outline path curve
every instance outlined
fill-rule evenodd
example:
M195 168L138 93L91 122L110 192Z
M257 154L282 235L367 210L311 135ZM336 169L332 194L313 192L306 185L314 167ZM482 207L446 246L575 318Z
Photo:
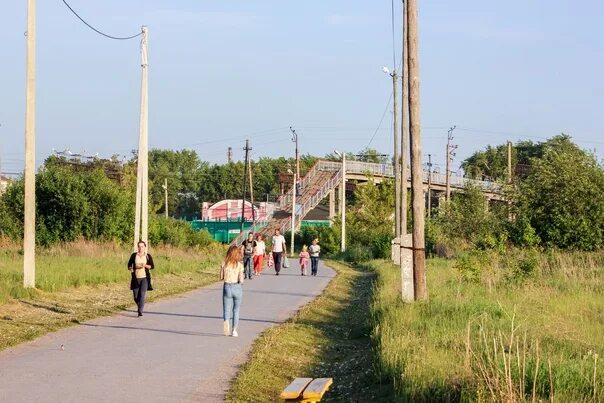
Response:
M291 268L283 270L277 277L272 270L267 270L259 277L245 283L239 338L222 336L222 299L221 284L217 283L174 298L146 304L144 317L138 318L135 309L126 310L114 316L96 319L43 336L35 340L0 352L0 402L118 402L123 401L146 402L218 402L223 400L231 379L236 375L238 367L245 362L252 343L262 331L289 318L300 308L320 295L335 274L333 270L321 264L318 277L300 276L298 263L291 259Z

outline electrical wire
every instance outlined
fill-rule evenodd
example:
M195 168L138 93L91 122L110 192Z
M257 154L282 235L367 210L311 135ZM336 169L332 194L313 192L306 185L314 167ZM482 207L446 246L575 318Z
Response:
M62 0L66 7L82 22L92 30L101 35L110 39L119 40L127 40L135 38L141 35L142 35L142 31L134 35L125 37L118 37L110 35L107 34L97 29L91 25L86 21L68 4L66 0Z
M375 130L370 140L365 148L369 148L372 143L382 124L385 116L389 108L392 101L392 98L393 94L391 91L389 99L382 115L378 125Z

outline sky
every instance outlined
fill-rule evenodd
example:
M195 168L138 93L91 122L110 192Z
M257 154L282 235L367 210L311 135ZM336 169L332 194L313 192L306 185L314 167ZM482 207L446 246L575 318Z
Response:
M145 24L149 30L149 136L150 148L194 149L204 161L224 163L230 146L235 160L243 159L245 138L251 140L252 158L294 155L289 126L296 128L301 153L322 156L336 149L355 153L369 146L387 155L393 151L391 80L381 69L401 62L401 1L394 1L394 33L392 27L392 1L380 0L308 0L301 2L278 0L251 1L67 0L80 15L99 30L115 36L133 35ZM419 30L422 149L425 162L429 153L436 167L444 170L447 129L456 124L453 143L458 146L453 169L465 158L483 147L521 140L541 141L563 132L572 136L576 143L603 156L604 61L604 2L593 0L576 1L499 0L419 1ZM58 0L38 1L37 30L37 164L58 149L106 157L116 154L130 156L138 141L140 85L140 40L116 41L100 36L85 26ZM26 1L2 1L0 7L0 162L2 172L18 173L23 170L24 150Z

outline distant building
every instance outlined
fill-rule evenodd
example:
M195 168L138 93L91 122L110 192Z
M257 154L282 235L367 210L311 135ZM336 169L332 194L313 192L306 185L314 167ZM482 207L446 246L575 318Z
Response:
M5 176L0 175L0 194L3 193L11 182L12 180L9 178Z
M268 206L266 202L261 202L258 207L253 207L249 201L245 201L245 208L242 209L242 200L230 200L226 199L218 202L212 205L206 202L202 202L202 220L220 220L224 221L229 220L241 220L242 211L243 209L245 219L251 221L252 219L252 207L254 210L256 221L262 221L267 219L270 215L272 206Z

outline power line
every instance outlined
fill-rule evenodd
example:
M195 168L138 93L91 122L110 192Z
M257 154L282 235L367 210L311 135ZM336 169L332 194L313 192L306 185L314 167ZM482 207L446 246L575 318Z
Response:
M92 30L101 35L110 39L119 40L127 40L135 38L141 35L142 35L142 31L134 35L126 37L118 37L106 34L107 33L102 32L91 25L80 16L66 1L67 0L62 0L66 7L82 22Z
M370 148L369 147L373 141L383 122L385 116L388 110L392 100L393 93L391 91L389 99L382 115L378 125L375 130L371 138L366 147L366 148Z

